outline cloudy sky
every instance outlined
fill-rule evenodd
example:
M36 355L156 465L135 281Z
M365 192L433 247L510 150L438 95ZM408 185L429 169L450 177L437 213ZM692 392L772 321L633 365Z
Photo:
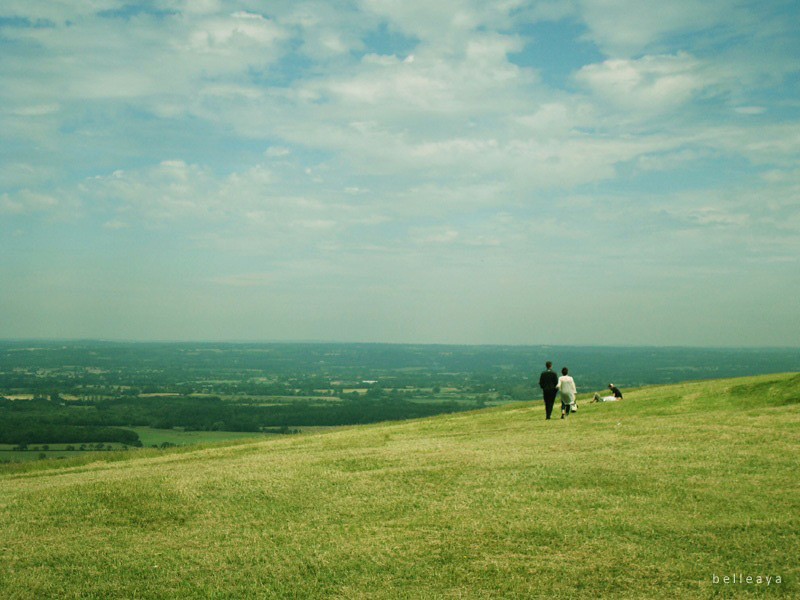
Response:
M182 340L309 340L444 343L700 345L799 345L800 311L800 7L795 0L436 0L151 0L0 0L0 338L80 338Z

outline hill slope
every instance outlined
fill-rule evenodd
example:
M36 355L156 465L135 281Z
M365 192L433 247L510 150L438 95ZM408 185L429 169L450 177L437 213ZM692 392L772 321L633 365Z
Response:
M756 595L794 597L799 593L800 499L797 482L800 435L800 375L771 376L630 390L622 403L583 405L576 416L545 422L541 401L409 422L389 423L319 434L37 471L0 476L0 589L7 598L699 598ZM753 578L751 583L723 583L733 575Z

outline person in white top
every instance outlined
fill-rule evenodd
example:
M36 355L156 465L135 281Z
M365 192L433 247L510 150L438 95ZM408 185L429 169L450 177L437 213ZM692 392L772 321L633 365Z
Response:
M562 407L562 412L561 419L565 418L565 415L569 415L572 408L575 404L575 399L577 391L574 379L568 375L568 368L564 367L562 370L562 376L558 379L557 389L559 390Z

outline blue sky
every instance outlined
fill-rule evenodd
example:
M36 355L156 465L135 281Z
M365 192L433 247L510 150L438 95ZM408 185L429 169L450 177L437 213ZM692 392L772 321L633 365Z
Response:
M177 0L76 2L0 0L0 338L85 338L183 340L322 340L375 342L755 346L799 344L800 306L800 6L795 1L677 0L666 4L624 0L469 1L363 0L346 2Z

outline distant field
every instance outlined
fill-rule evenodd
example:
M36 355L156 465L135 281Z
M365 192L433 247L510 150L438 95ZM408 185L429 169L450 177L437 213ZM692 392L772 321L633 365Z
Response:
M800 375L788 374L700 382L627 390L622 403L582 404L577 415L545 422L541 400L410 421L359 426L309 435L271 437L262 441L229 440L172 450L103 454L90 464L41 461L0 467L0 593L4 600L119 598L171 599L175 598L420 599L525 599L529 598L647 600L651 599L800 598Z
M95 454L95 451L88 451L84 452L78 451L66 451L56 448L65 445L61 444L51 444L52 450L44 451L37 450L19 451L11 451L10 449L14 445L0 445L0 462L11 461L9 462L23 461L40 460L43 453L47 459L70 458L77 456L91 454Z
M252 438L256 438L268 436L272 437L276 434L264 434L249 432L203 431L188 431L156 429L148 427L131 427L130 429L137 432L144 447L149 447L153 445L160 445L165 442L173 443L179 445L192 444L206 442L213 442L230 439Z
M316 395L312 396L281 396L277 395L267 396L263 396L223 395L219 396L224 400L235 400L241 402L246 402L257 405L266 406L296 402L300 401L305 402L341 402L341 399L337 396Z
M146 427L128 427L137 432L144 447L159 446L165 442L178 445L184 445L235 439L273 437L281 434L268 434L248 432L207 431L195 431L165 430ZM79 448L81 444L48 444L49 450L41 450L42 444L31 444L28 448L39 448L25 451L11 451L14 445L8 444L0 444L0 461L20 461L65 458L72 458L83 455L98 457L107 450L97 451L93 450L84 452L79 450L68 451L64 449L69 445ZM123 450L123 444L103 444L115 450ZM128 450L134 453L135 447ZM86 444L91 447L95 444Z

